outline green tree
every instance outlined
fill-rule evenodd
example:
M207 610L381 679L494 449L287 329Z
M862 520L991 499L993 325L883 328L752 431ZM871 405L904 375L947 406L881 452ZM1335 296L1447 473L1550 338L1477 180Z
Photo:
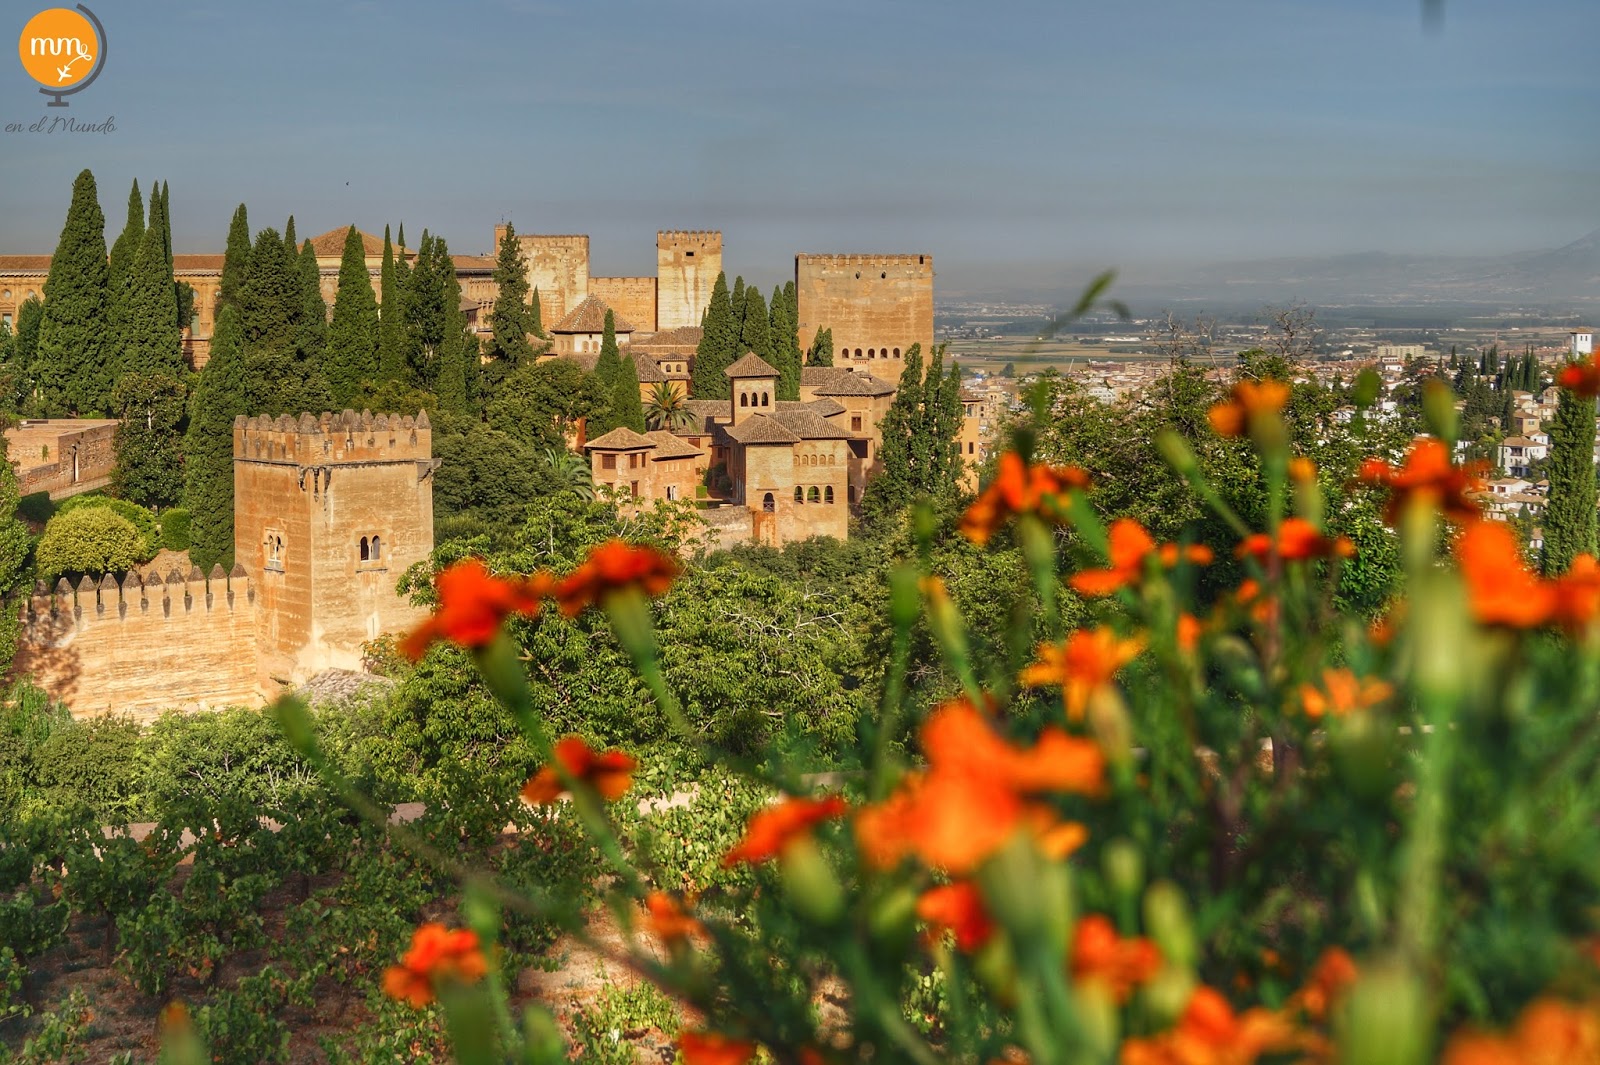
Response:
M108 264L109 313L114 346L119 353L124 342L124 325L128 308L127 287L134 261L144 240L145 226L144 205L136 178L130 192L124 229L111 247Z
M612 410L615 423L641 433L647 430L636 362L631 354L620 358L612 395Z
M104 236L105 220L99 204L93 174L85 168L74 181L71 204L44 285L44 308L32 370L35 412L48 416L106 411L109 406L114 353L109 344L110 319L107 250Z
M920 344L913 344L907 351L898 389L881 423L880 473L868 486L863 505L875 518L897 513L921 497L949 500L960 481L961 460L958 437L961 424L960 379L958 367L943 370L944 347L936 348L925 372Z
M834 356L831 329L819 327L811 346L807 351L805 365L810 366L832 366Z
M485 421L490 427L533 448L565 448L568 437L575 433L578 421L587 419L592 436L611 403L610 391L595 373L586 372L575 362L565 358L522 364L510 372L486 404Z
M508 223L499 246L493 280L496 287L496 296L490 316L491 336L485 353L491 361L490 365L499 367L493 377L499 379L511 370L534 357L535 352L528 335L535 333L525 261L520 252L513 227Z
M188 427L184 443L185 467L184 504L190 513L191 559L206 572L216 563L231 571L234 560L234 513L233 424L236 417L246 413L242 328L239 309L225 304L215 323L209 358L201 372L193 394Z
M4 451L8 446L0 436L0 662L9 667L14 658L19 625L18 614L19 595L25 594L26 563L31 544L27 528L16 516L19 499L19 488L16 474Z
M234 211L229 228L217 299L216 314L225 306L240 307L252 250L252 245L246 207L242 202Z
M18 307L13 347L13 360L22 371L29 371L35 360L40 326L43 318L43 303L36 297L29 297Z
M301 247L295 260L300 277L301 297L296 323L296 350L297 376L302 390L299 405L301 409L314 412L326 410L329 404L329 388L323 363L325 357L328 325L328 308L322 295L320 270L312 244L307 240Z
M252 251L242 298L241 319L246 390L246 409L250 415L296 413L309 409L305 401L308 391L298 347L298 324L304 304L303 281L297 257L291 256L281 235L269 227L258 233Z
M184 415L185 388L177 378L161 373L126 373L113 394L113 406L121 420L115 435L114 446L116 459L111 484L118 495L146 507L174 506L182 495L184 478L183 457L180 450L180 428Z
M1000 372L1000 376L1007 379L1014 379L1016 375L1016 369L1013 362L1008 361L1003 367Z
M1561 389L1555 418L1549 429L1550 445L1547 475L1550 482L1544 520L1543 569L1547 576L1564 573L1574 557L1581 553L1597 555L1597 493L1594 453L1596 434L1596 403L1594 399L1580 396L1568 389Z
M597 413L594 422L590 427L590 438L597 437L627 423L625 411L618 406L623 380L623 361L615 338L614 313L608 308L605 318L602 344L593 372L603 388L608 400L605 410ZM637 392L637 382L635 373L635 389Z
M386 225L380 287L380 317L378 355L380 381L399 381L405 374L408 329L405 308L405 296L403 287L400 283L389 229Z
M529 330L534 336L546 341L550 339L542 324L542 313L539 292L536 286L532 291L529 312Z
M378 376L379 312L366 264L364 246L357 228L352 224L346 234L324 365L332 407L336 410L359 407L362 397Z
M159 228L153 224L146 230L125 283L120 339L123 346L118 360L119 378L128 374L161 375L175 380L184 373L181 330L177 326L176 292L172 271L162 247Z
M773 356L770 326L766 304L759 287L752 285L745 289L745 310L738 348L740 356L747 352L753 352L771 365Z
M108 507L86 506L58 513L50 519L35 548L35 560L41 578L50 583L64 575L74 576L124 572L141 562L145 546L137 526Z
M657 382L652 388L644 409L645 422L651 430L679 431L695 427L700 419L688 408L686 395L673 381Z
M719 273L702 322L702 336L697 347L691 382L691 395L698 399L728 399L730 394L730 384L724 372L736 359L735 350L738 345L738 331L725 274Z
M773 365L781 372L775 398L786 401L799 401L802 357L797 338L798 324L794 285L792 281L784 287L774 287L769 314L769 341L773 355Z

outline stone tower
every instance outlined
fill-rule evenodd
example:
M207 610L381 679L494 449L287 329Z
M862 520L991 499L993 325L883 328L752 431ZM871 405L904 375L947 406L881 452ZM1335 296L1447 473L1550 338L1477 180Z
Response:
M700 327L717 277L722 269L722 234L717 231L660 231L657 236L657 331L687 326Z
M748 352L725 370L725 374L730 378L731 423L736 427L757 414L772 415L776 410L774 402L780 372L752 352Z
M810 347L818 327L832 329L835 367L864 369L885 380L896 381L903 368L904 355L913 343L920 343L925 359L934 343L934 279L933 256L925 254L867 255L821 255L801 254L796 256L798 339L802 351Z
M297 684L328 668L360 669L363 642L413 627L426 614L396 594L397 580L408 567L429 557L433 547L431 430L427 417L345 412L339 414L238 418L234 423L235 557L257 590L257 655L263 690Z

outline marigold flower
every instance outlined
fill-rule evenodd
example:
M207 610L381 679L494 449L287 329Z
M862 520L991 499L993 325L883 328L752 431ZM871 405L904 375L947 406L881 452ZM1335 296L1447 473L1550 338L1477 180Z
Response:
M1233 385L1228 399L1211 407L1208 416L1212 428L1221 437L1241 437L1247 431L1252 417L1275 414L1282 410L1290 398L1290 386L1285 382L1270 379L1258 382L1240 381Z
M492 640L505 618L513 614L534 615L540 608L542 599L553 590L553 577L542 572L528 578L504 578L491 575L481 560L473 558L459 562L440 572L436 579L439 604L433 615L401 641L400 651L415 662L435 641L444 640L466 647L481 647Z
M1191 614L1183 613L1178 616L1176 624L1176 641L1178 650L1184 654L1192 654L1197 650L1202 632L1202 626L1199 620Z
M471 984L482 978L487 972L487 964L480 949L477 935L469 929L448 929L442 924L431 922L418 927L414 932L411 946L397 966L388 967L383 978L383 989L389 996L409 1003L415 1008L422 1008L434 1000L436 987L445 980Z
M744 1065L756 1056L756 1044L750 1041L734 1039L715 1032L698 1032L685 1029L679 1034L678 1047L685 1065Z
M1372 677L1359 677L1346 668L1330 669L1322 671L1322 688L1303 683L1299 689L1303 711L1308 717L1319 719L1329 714L1341 717L1378 705L1392 696L1394 687L1383 680Z
M1075 979L1101 981L1118 1002L1126 1002L1135 987L1150 980L1161 969L1162 957L1154 943L1143 937L1121 938L1110 919L1100 914L1088 914L1079 920L1075 929L1070 958L1071 969Z
M644 900L646 928L658 939L670 946L705 934L704 925L689 914L680 900L662 891L651 891Z
M1503 522L1474 522L1465 528L1456 544L1456 554L1467 588L1470 607L1475 618L1482 625L1518 628L1537 627L1549 622L1556 608L1555 586L1534 575L1523 562L1515 536Z
M1593 398L1600 394L1600 365L1595 358L1586 359L1569 363L1558 375L1557 382L1560 386L1569 390L1582 397Z
M1137 584L1142 575L1146 559L1154 553L1165 568L1175 567L1181 559L1196 565L1208 565L1213 559L1212 551L1203 545L1189 545L1165 544L1158 547L1144 527L1132 519L1122 518L1113 523L1108 534L1108 548L1109 568L1085 570L1073 575L1070 580L1071 586L1081 594L1093 597L1109 595L1124 587Z
M557 585L554 591L562 612L568 616L575 616L588 606L602 603L609 596L628 589L636 589L649 597L657 597L665 593L679 572L678 563L670 556L651 547L633 545L614 539L593 548L585 561Z
M972 881L959 881L951 884L931 888L919 897L916 908L917 916L935 928L952 932L958 949L969 953L980 948L993 936L995 926L985 908L981 893Z
M1322 1040L1310 1033L1303 1032L1278 1013L1257 1007L1238 1014L1218 991L1203 985L1194 992L1175 1029L1154 1037L1127 1039L1121 1047L1120 1065L1253 1065L1264 1054L1281 1054L1299 1051L1318 1053L1326 1049Z
M1067 517L1058 499L1070 489L1085 489L1090 485L1087 472L1076 466L1055 467L1039 464L1028 465L1016 452L1007 452L1000 457L996 478L964 513L959 525L961 533L980 546L986 544L993 532L1011 518L1027 513L1035 513L1054 524L1063 524Z
M1480 509L1472 494L1483 489L1484 464L1476 462L1460 466L1454 465L1445 443L1433 437L1421 437L1412 444L1402 468L1396 469L1383 460L1368 458L1360 468L1357 479L1371 485L1389 488L1391 496L1385 510L1385 522L1396 526L1404 509L1414 501L1424 502L1442 511L1445 517L1462 524L1473 522L1480 517Z
M1288 517L1279 524L1276 540L1268 533L1256 533L1249 536L1237 546L1235 553L1239 559L1250 557L1265 565L1274 554L1287 562L1336 557L1349 558L1355 554L1354 543L1347 537L1329 538L1321 534L1311 522L1299 517Z
M595 752L578 736L567 736L556 742L552 752L552 765L547 765L526 782L520 792L521 797L530 804L541 805L552 803L568 789L557 765L574 781L594 789L605 801L616 801L631 787L631 774L638 764L634 757L620 751Z
M1019 676L1019 683L1028 687L1061 686L1066 714L1073 720L1081 719L1090 697L1096 690L1109 684L1117 672L1144 649L1143 638L1122 639L1109 627L1075 630L1063 644L1041 643L1036 649L1037 660L1025 668Z
M1358 969L1350 955L1340 947L1332 947L1325 950L1318 959L1306 984L1291 1000L1291 1006L1299 1006L1312 1020L1324 1019L1333 1003L1358 979Z
M1307 485L1315 484L1317 477L1317 467L1315 462L1306 456L1298 456L1290 460L1288 472L1291 479L1298 484Z
M1525 1008L1511 1031L1502 1036L1472 1031L1460 1032L1449 1038L1440 1065L1575 1065L1600 1062L1600 1015L1593 1004L1573 1004L1547 998L1534 1001Z
M777 856L790 844L808 835L813 827L821 822L842 816L848 807L840 796L831 795L819 800L789 797L753 815L748 821L744 837L724 856L723 865L730 868L742 862L758 864Z
M1552 617L1555 622L1570 630L1586 628L1600 615L1600 565L1593 556L1585 553L1575 556L1567 570L1553 582L1554 602Z

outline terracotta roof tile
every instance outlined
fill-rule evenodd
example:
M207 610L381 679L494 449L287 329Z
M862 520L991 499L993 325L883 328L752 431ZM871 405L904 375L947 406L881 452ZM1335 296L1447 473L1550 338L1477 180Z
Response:
M776 406L777 413L783 413L787 411L802 410L809 411L825 419L845 412L847 408L833 399L823 398L807 402L801 401L777 401Z
M813 389L817 396L880 396L893 394L896 390L895 386L868 373L852 371L834 367L810 367L802 370L802 385Z
M847 439L852 435L840 427L808 410L780 411L772 416L791 432L803 439Z
M648 354L631 351L632 345L630 344L630 350L624 353L625 357L630 357L633 361L636 368L637 378L641 384L662 383L667 382L668 378L653 358Z
M630 344L640 350L648 351L652 354L679 354L690 355L695 352L703 336L703 328L696 326L685 326L656 332L647 336L635 337Z
M342 257L349 226L329 230L310 239L315 255L324 258L338 258ZM364 255L376 257L382 255L382 240L364 232L358 230L358 235L362 243Z
M724 370L725 374L730 378L751 378L780 377L779 371L770 364L752 352L748 352Z
M656 452L650 457L657 460L702 456L705 452L670 432L658 430L645 434L648 439L656 444Z
M496 258L492 256L470 255L451 255L452 260L457 273L492 273L497 264Z
M656 442L626 427L619 427L585 444L586 448L592 450L631 450L657 447Z
M174 273L220 273L223 267L225 256L220 254L173 254Z
M48 272L51 260L51 255L0 255L0 273L19 273Z
M797 443L802 439L774 418L766 415L756 414L739 424L722 427L728 436L742 444L790 444Z
M582 301L557 324L552 328L552 332L563 333L602 333L604 328L604 318L609 306L597 296L589 296ZM614 317L614 328L617 333L633 333L634 327L619 315Z

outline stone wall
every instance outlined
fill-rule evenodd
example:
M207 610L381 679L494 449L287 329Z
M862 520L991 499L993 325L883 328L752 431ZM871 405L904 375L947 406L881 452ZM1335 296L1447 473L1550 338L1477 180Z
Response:
M789 521L781 528L780 542L798 541L814 536L830 536L843 540L848 538L848 511L850 459L849 441L842 439L803 440L794 447L793 485L800 490L801 502L795 502L793 488L790 493L791 508ZM813 489L817 498L813 501Z
M589 294L600 298L621 318L633 326L637 332L646 333L654 331L657 317L657 279L646 277L590 277L589 282Z
M547 329L555 325L569 311L589 295L589 239L587 235L549 235L517 234L517 242L526 261L530 290L538 289L541 306L541 320Z
M718 275L722 269L722 233L715 231L659 231L657 237L657 273L655 330L664 330L687 326L700 326Z
M863 368L886 380L897 381L905 353L913 343L920 343L925 358L934 342L933 288L934 276L932 255L800 255L795 256L799 315L798 338L803 351L809 347L819 327L832 329L835 366Z
M20 495L47 491L53 500L108 486L115 463L114 444L117 421L108 419L27 419L5 431L8 455L17 470Z
M17 675L29 675L53 697L65 702L77 717L127 712L144 721L167 709L203 709L234 705L257 705L262 701L256 674L254 588L241 568L226 578L218 566L208 579L194 568L185 579L177 571L143 582L133 573L120 585L108 575L98 586L86 576L75 591L63 579L52 596L42 586L22 609L22 626L16 668Z

